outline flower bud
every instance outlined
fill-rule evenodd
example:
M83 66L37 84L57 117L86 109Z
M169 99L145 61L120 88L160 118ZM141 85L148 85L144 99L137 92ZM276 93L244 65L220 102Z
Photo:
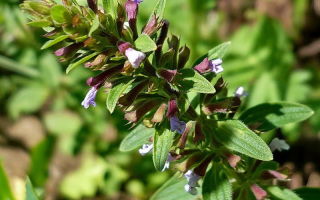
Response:
M147 24L144 29L142 33L150 36L154 34L159 28L158 19L154 14L151 19Z
M205 73L209 72L211 70L209 65L209 61L208 58L205 58L202 62L195 66L194 69L198 71L198 72L202 74Z
M168 82L172 82L174 79L177 73L177 70L170 70L166 69L163 69L159 70L158 74Z
M80 43L75 43L70 45L66 47L61 48L57 50L56 50L54 54L57 56L68 56L79 50L82 46L83 47L84 44L82 42Z
M98 88L102 86L106 80L108 78L121 71L123 67L124 66L120 65L106 70L98 75L94 77L91 77L87 79L87 85Z
M256 184L252 184L250 188L256 199L257 200L264 200L266 198L267 194L267 192L259 186Z
M146 102L141 104L134 110L125 114L125 119L126 119L131 122L134 123L138 122L141 118L142 117L147 113L152 110L152 109L158 105L159 105L159 101L155 100L150 100Z
M226 157L227 155L227 160L229 164L232 168L236 168L237 164L241 161L241 157L237 155L233 154L227 154Z
M164 103L160 105L160 106L155 113L151 121L155 123L159 123L162 122L164 117L165 111L167 107L168 106Z
M184 46L181 48L180 48L178 56L178 69L182 69L184 67L188 60L190 55L190 50L186 45Z
M195 129L195 133L193 142L194 141L196 143L197 143L204 140L205 138L204 134L203 134L201 126L199 122L196 122Z
M88 7L91 9L92 9L93 12L97 13L98 9L97 4L97 0L87 0Z

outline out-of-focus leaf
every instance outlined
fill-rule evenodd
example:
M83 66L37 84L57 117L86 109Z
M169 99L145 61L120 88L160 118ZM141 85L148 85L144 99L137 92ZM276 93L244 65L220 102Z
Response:
M14 198L6 175L4 169L3 170L1 159L0 162L0 189L1 187L0 195L0 199L7 200L15 200L15 198Z
M202 186L202 191L203 199L206 200L232 200L232 186L226 174L222 168L218 164L214 163L211 169L206 173Z
M31 77L37 77L39 74L40 73L36 70L30 67L23 65L20 64L8 58L1 55L0 56L0 69L4 69L5 70L10 71L23 75Z
M26 183L26 200L39 200L39 199L36 194L34 190L31 182L29 178L27 178Z
M43 81L47 85L52 88L55 88L59 86L61 77L62 77L62 72L61 67L57 61L54 55L50 53L46 53L42 55L39 60L39 65L41 73L41 75L40 77Z
M160 19L162 19L164 12L166 4L166 1L168 0L158 0L158 1L153 11L151 17L150 15L149 22L152 18L153 14L155 14L157 18L158 17Z
M77 61L74 62L70 64L69 65L66 70L66 74L67 74L74 69L80 65L86 62L94 57L99 54L99 52L95 52L95 53L90 54L82 58Z
M102 0L103 7L105 11L106 14L110 14L114 20L115 18L116 20L117 12L117 7L116 7L118 3L117 0Z
M259 160L268 161L274 159L271 151L267 144L255 133L245 126L241 121L237 120L228 120L224 121L218 122L218 126L216 130L214 135L216 139L226 147L231 150L241 153L248 156Z
M153 157L153 161L154 165L157 170L162 171L164 167L166 161L168 157L169 152L173 142L174 133L167 129L166 128L163 132L157 131L155 133L154 138Z
M258 105L247 110L241 115L239 119L249 126L254 126L257 130L264 131L268 131L282 126L290 123L294 123L302 121L312 116L314 112L307 106L295 103L280 102L278 103L267 103Z
M165 183L154 193L150 199L151 200L194 200L199 198L199 196L195 196L190 194L184 190L184 186L188 183L187 182L186 178L176 173L174 176Z
M64 23L68 22L71 18L69 11L62 5L54 5L50 10L51 18L56 22L61 24Z
M272 196L271 199L274 200L305 200L301 198L291 190L287 189L282 189L276 186L272 186L267 189L269 194Z
M179 83L183 88L183 90L185 90L188 92L208 93L214 93L215 91L213 84L212 84L205 78L193 69L184 69L180 71L182 80L179 81Z
M302 199L305 200L316 200L320 199L320 188L311 188L303 187L305 188L300 188L293 191Z
M44 121L47 128L50 133L57 135L73 135L79 131L82 125L82 121L79 117L79 116L74 113L67 111L54 111L56 112L51 112L46 114L44 118Z
M41 20L37 21L33 21L28 23L28 25L35 27L41 27L39 28L46 27L47 27L51 25L51 22L46 20Z
M157 49L157 45L155 43L148 35L144 34L143 34L139 36L135 42L135 47L139 50L143 52L148 52L153 51Z
M100 22L98 16L96 16L93 21L88 35L89 35L90 38L92 34L92 33L98 29L100 25Z
M309 94L311 90L311 88L307 83L311 78L311 73L307 71L303 71L301 70L299 71L293 72L290 76L289 82L288 83L288 87L286 93L286 101L295 102L300 102L305 101Z
M62 35L52 40L47 41L41 48L42 50L45 49L46 49L56 44L61 42L69 37L68 35Z
M230 40L229 42L226 42L219 45L215 47L208 52L208 59L210 60L219 58L223 58L224 54L225 55L231 44Z
M132 80L128 82L130 83L124 84L126 83L121 83L116 86L113 88L111 90L107 95L107 98L106 103L107 107L110 112L110 113L114 113L113 112L120 97L129 87L134 80Z
M49 94L49 92L47 88L42 86L43 85L33 85L21 89L16 92L11 98L9 102L8 109L11 116L15 118L19 116L20 114L25 113L31 113L37 111L43 105Z
M154 128L147 128L143 125L139 125L128 134L122 141L120 145L120 151L124 151L124 152L133 150L139 147L148 142L149 138L154 134L155 130Z

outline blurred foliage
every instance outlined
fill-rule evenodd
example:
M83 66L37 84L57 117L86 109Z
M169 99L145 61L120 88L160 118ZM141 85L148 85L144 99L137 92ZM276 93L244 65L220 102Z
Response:
M13 124L26 116L32 115L39 119L44 129L43 138L33 146L27 146L23 140L22 145L31 160L27 171L40 197L49 196L53 198L80 199L85 197L104 196L116 199L146 199L169 178L170 172L163 173L155 172L150 157L140 158L137 152L122 153L117 150L121 140L128 132L129 127L123 119L121 112L117 111L111 116L105 108L102 93L97 99L98 106L94 109L84 110L80 105L86 91L85 78L90 75L89 69L79 68L66 76L64 72L66 67L64 63L59 63L50 51L40 51L42 40L40 33L26 25L27 19L19 9L20 0L6 0L0 2L0 106L0 117ZM188 44L193 51L191 60L202 55L214 46L227 38L232 41L232 47L224 61L225 79L230 81L231 90L242 84L249 92L245 107L251 107L263 102L282 101L290 101L304 103L315 110L315 115L302 125L288 125L281 132L293 143L305 134L318 134L320 130L320 88L318 83L320 79L319 60L312 57L302 59L297 50L304 36L303 29L306 25L307 12L311 5L310 1L300 0L289 1L293 15L288 26L285 21L269 12L260 10L251 2L243 0L239 9L226 7L221 0L169 0L165 14L170 23L170 31L182 37L182 43ZM146 0L141 5L141 22L147 21L150 13L154 6L156 0ZM1 190L0 195L1 199L13 199L11 191L6 189L4 171L0 168L0 179ZM0 145L7 146L5 142L11 140L1 124L0 129ZM170 190L170 185L164 185L161 190ZM155 195L153 199L165 199ZM238 20L238 24L232 22ZM14 181L10 185L15 185Z

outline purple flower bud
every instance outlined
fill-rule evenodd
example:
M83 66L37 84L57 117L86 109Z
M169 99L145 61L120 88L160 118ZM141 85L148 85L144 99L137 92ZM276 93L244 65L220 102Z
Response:
M119 49L120 53L125 54L125 53L127 49L132 47L132 45L130 43L126 42L124 42L120 41L120 43L119 41L117 45L118 47L118 51Z
M170 82L172 82L177 73L177 70L173 70L161 69L163 70L159 70L158 74L167 81Z
M151 19L147 24L144 29L142 33L148 35L152 35L159 29L158 20L158 19L154 14Z
M265 177L268 178L271 176L271 178L274 178L279 180L283 180L289 177L285 174L283 174L277 171L273 170L267 170L263 175L264 179Z
M128 19L128 20L130 24L131 19L132 20L136 21L137 14L139 1L134 1L128 0L125 5Z
M81 48L84 44L82 42L80 43L75 43L70 45L66 47L61 48L55 51L54 54L57 56L67 56L71 54Z
M87 84L92 87L96 87L97 89L99 88L103 85L107 78L108 78L112 76L116 73L121 71L123 67L124 66L120 65L106 70L98 75L94 77L91 77L87 79Z
M227 160L229 164L232 168L235 168L240 161L241 161L241 157L237 155L233 154L227 154L226 157L227 155Z
M178 112L178 110L177 103L175 99L171 99L168 103L168 106L167 117L171 117L175 116Z
M186 123L182 121L179 120L178 117L174 116L172 117L170 117L170 123L171 131L176 131L180 134L181 134L185 131L186 127Z
M202 62L195 66L194 69L198 71L198 72L202 74L205 73L209 72L211 69L210 67L208 58L205 58Z
M146 57L146 55L142 52L136 50L132 48L128 48L125 52L125 54L128 59L128 60L132 66L132 67L137 68L139 67L141 63Z
M267 194L267 192L261 188L261 187L256 184L252 184L250 188L256 199L257 200L264 200L266 198Z
M91 105L95 107L96 105L95 101L96 95L98 90L95 87L91 87L91 88L87 93L84 99L81 104L84 108L88 109L90 105Z
M98 10L97 4L97 0L87 0L87 3L90 9L91 9L96 13Z
M217 74L223 72L224 69L222 67L222 59L218 58L220 59L215 59L210 61L209 64L212 72L216 73Z

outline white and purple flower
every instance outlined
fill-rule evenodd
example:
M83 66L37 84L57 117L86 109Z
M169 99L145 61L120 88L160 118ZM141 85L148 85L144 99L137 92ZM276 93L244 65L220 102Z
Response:
M170 163L175 159L170 155L172 154L168 153L168 156L164 166L162 170L162 172L168 169L169 169L170 165Z
M141 148L139 149L139 153L143 156L144 156L149 153L153 150L153 144L143 144Z
M141 63L146 57L146 55L142 52L136 50L132 48L129 48L125 50L125 54L128 59L128 60L132 66L132 67L137 68L139 67Z
M216 74L223 72L224 70L222 66L222 61L223 63L222 59L218 58L218 59L211 60L209 61L209 65L211 69L211 71L215 73Z
M242 87L239 87L235 90L234 95L235 96L240 98L243 97L248 96L248 94L245 90L244 87L240 86Z
M91 88L87 93L84 99L81 104L84 108L88 109L90 105L94 106L94 107L96 106L96 102L95 101L96 95L98 90L94 87L91 87Z
M188 170L184 175L188 182L184 187L185 191L193 195L196 195L197 194L197 190L196 187L199 187L198 181L202 177L196 174L191 170Z

